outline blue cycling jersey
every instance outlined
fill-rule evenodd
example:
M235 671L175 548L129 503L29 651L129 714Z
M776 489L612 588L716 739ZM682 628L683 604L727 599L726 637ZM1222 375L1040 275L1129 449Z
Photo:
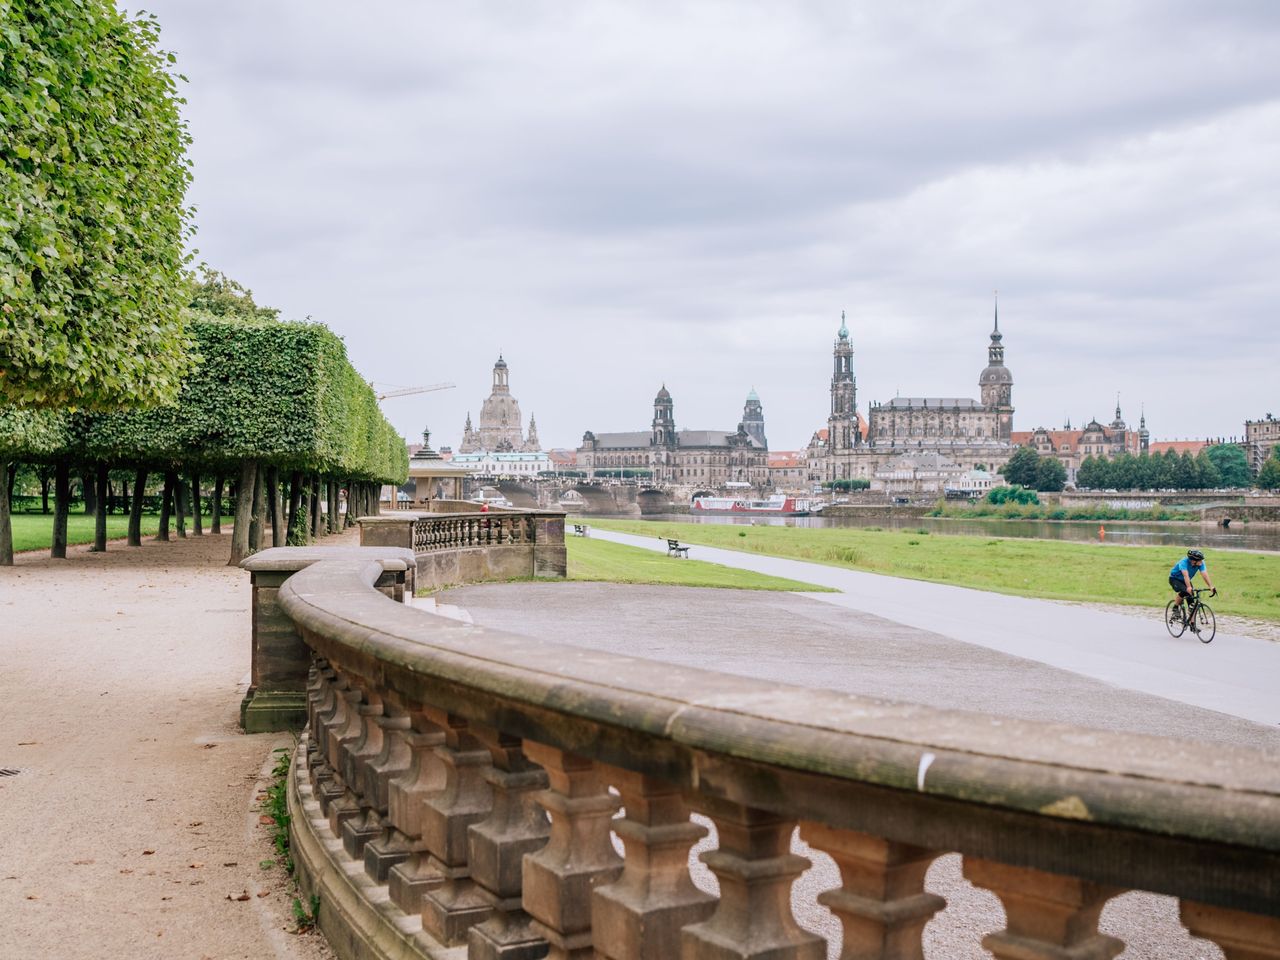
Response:
M1173 566L1169 575L1171 579L1180 579L1184 570L1188 575L1193 580L1197 573L1204 572L1207 567L1206 562L1202 561L1197 565L1192 563L1188 558L1184 557Z

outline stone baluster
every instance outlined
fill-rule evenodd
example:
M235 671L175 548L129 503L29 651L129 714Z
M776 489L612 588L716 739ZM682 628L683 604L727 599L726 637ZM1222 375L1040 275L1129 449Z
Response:
M689 848L707 833L706 828L690 821L690 812L678 787L635 772L606 767L603 772L620 794L624 815L613 820L613 829L625 846L626 854L623 872L617 882L597 887L593 893L592 922L595 956L601 960L663 960L679 957L682 927L706 920L715 909L715 897L694 887L688 868Z
M421 912L423 895L432 886L441 882L442 878L430 866L430 855L422 836L422 818L426 800L443 789L445 784L445 768L435 750L445 742L445 731L422 712L410 709L410 729L404 737L412 755L408 769L388 784L388 815L391 831L387 838L366 846L366 871L370 873L370 858L388 854L394 856L408 854L388 869L387 877L390 899L407 914L416 915Z
M485 775L491 761L489 752L468 729L467 721L456 715L427 706L423 712L445 731L445 742L435 750L444 767L445 779L443 789L425 799L422 811L422 839L430 855L429 866L444 881L427 889L422 902L423 928L447 947L466 943L468 929L487 918L491 908L470 876L468 853L468 827L489 815L492 804L491 791Z
M396 859L386 862L375 855L370 863L368 844L387 838L388 793L390 780L407 770L411 757L405 738L410 726L410 716L399 703L387 701L381 715L374 718L381 746L376 756L369 757L359 768L359 790L364 810L363 820L344 825L343 846L352 857L365 860L367 872L379 882L385 881L386 871Z
M548 942L532 929L532 919L522 908L522 865L525 854L536 851L546 844L550 831L548 818L534 797L549 786L547 774L524 755L521 740L487 727L473 726L473 734L487 747L493 763L485 773L493 794L491 815L468 828L470 874L490 908L490 917L468 931L469 960L538 960L546 955Z
M331 709L337 697L336 684L336 673L325 660L315 659L309 672L307 691L307 767L312 784L315 785L317 770L325 763L319 737L321 716Z
M347 725L350 715L354 713L352 697L359 697L358 691L353 691L349 681L340 673L336 673L330 692L332 700L327 706L323 704L318 708L317 717L318 725L314 735L318 746L318 762L313 780L316 797L321 806L322 813L327 817L332 803L343 795L346 787L333 763L334 743L337 733Z
M1260 915L1183 900L1180 906L1180 915L1183 923L1191 934L1218 944L1227 960L1280 960L1280 917Z
M384 724L386 716L382 699L375 693L369 693L357 709L361 724L361 733L351 745L345 757L344 776L359 806L359 816L343 822L341 835L346 853L354 859L362 859L365 844L382 833L381 817L377 810L376 796L368 790L372 780L369 775L370 763L381 755L385 747Z
M725 800L706 798L700 800L700 809L715 822L719 839L718 849L703 853L700 857L720 882L720 900L710 919L683 929L681 960L826 960L826 942L797 925L790 906L790 891L795 878L810 865L809 859L790 853L790 844L796 821Z
M1006 929L984 936L983 945L999 960L1111 960L1125 948L1123 942L1099 932L1096 924L1108 899L1123 891L1076 878L966 856L962 872L970 882L994 892L1002 902L1007 916Z
M365 719L360 709L364 701L363 691L354 684L342 692L342 697L345 702L344 722L329 729L329 764L334 772L334 779L325 786L325 793L329 798L328 806L324 808L331 830L336 836L341 837L343 824L348 820L360 815L360 807L352 784L348 777L346 759L353 745L364 735Z
M546 770L551 787L536 798L551 817L550 839L542 849L525 857L523 864L523 908L535 919L534 929L549 941L548 960L587 960L592 957L591 905L593 888L614 881L622 870L622 861L615 851L610 838L612 816L621 804L609 791L599 768L589 759L552 747L526 740L524 753Z
M842 887L819 894L818 902L828 907L841 923L843 931L841 960L866 960L886 958L897 960L923 960L922 932L929 919L946 905L944 898L924 892L925 872L940 852L895 842L850 830L840 830L819 823L805 822L800 826L801 837L812 846L830 855L840 871Z

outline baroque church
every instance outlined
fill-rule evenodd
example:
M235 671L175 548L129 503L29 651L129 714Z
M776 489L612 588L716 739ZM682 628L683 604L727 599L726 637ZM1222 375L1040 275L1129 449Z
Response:
M857 390L853 362L853 349L844 312L834 345L830 411L826 430L817 432L809 444L810 478L825 481L860 478L870 480L891 459L904 455L934 454L965 469L995 470L1009 459L1017 447L1013 444L1012 374L1004 364L1003 338L999 329L997 308L988 348L988 364L978 377L980 399L949 397L897 397L885 403L871 403L865 423L857 412Z
M769 482L768 450L762 404L754 388L747 395L741 420L735 431L677 429L674 416L674 400L664 384L655 397L653 419L649 430L612 433L586 432L577 453L577 466L591 475L597 471L648 470L654 482L702 485L715 488L731 482L763 487Z
M493 390L481 407L478 429L473 427L470 413L467 414L462 442L457 450L461 455L481 452L500 453L536 453L541 450L534 416L530 416L528 434L524 434L522 416L518 402L510 393L508 365L500 354L493 370Z

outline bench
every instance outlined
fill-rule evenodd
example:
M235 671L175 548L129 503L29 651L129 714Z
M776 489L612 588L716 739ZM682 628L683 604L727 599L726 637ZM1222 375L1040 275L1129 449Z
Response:
M580 537L588 537L588 529L587 525L574 523L573 526L573 535Z
M677 539L667 539L668 556L688 558L689 546L681 546Z

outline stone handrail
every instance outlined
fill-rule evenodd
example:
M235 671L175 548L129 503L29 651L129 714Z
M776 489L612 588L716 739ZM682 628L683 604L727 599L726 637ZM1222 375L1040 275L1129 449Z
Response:
M322 896L321 925L343 956L485 958L821 958L828 946L795 923L787 893L809 861L791 852L792 830L836 860L842 885L818 897L843 926L842 957L920 958L923 926L945 903L922 888L927 866L945 851L963 853L965 877L1001 897L1008 927L983 941L997 958L1111 958L1124 946L1096 929L1106 900L1131 888L1174 895L1190 932L1218 942L1228 958L1280 958L1280 766L1274 753L964 713L782 685L525 638L440 618L402 606L376 588L385 566L358 557L314 562L280 586L278 601L312 651L307 734L297 753L290 793L295 856L306 887ZM690 820L690 807L715 822L719 847L701 856L721 885L718 899L691 884L686 856L706 830ZM625 859L615 852L611 831L625 844Z

